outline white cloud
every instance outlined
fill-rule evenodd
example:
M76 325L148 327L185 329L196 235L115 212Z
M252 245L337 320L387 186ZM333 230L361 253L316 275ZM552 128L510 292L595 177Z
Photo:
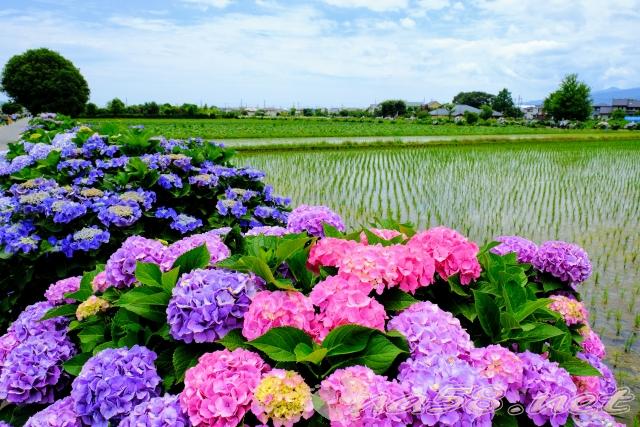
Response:
M136 30L147 31L165 31L173 29L173 24L169 21L162 19L152 19L124 16L115 16L110 18L109 17L109 22L119 26L125 27Z
M415 27L416 26L416 22L412 19L408 17L406 17L400 20L400 25L405 28L410 29Z
M205 10L211 7L221 9L225 8L232 3L233 0L181 0L183 3L195 6Z
M376 12L394 11L407 8L409 5L409 0L324 0L327 4L338 7L347 8L366 8Z
M450 0L418 0L417 3L418 8L425 11L440 10L450 6Z

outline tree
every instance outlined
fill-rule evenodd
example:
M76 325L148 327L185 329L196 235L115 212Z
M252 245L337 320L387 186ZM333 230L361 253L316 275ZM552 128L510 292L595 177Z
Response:
M22 106L17 103L13 102L7 102L3 104L2 105L1 110L3 113L11 115L12 114L20 113L22 110Z
M480 118L486 120L490 119L493 115L493 111L492 107L486 104L485 104L480 107L481 110L479 114Z
M480 108L483 104L487 104L491 105L493 100L496 97L493 95L485 92L479 91L473 91L471 92L460 92L453 98L452 103L455 104L463 104L475 107L476 108Z
M516 106L508 89L504 88L498 94L493 100L492 104L493 110L503 113L504 116L515 118L519 117L521 112Z
M627 116L626 111L627 110L620 108L616 108L618 109L613 110L611 114L611 119L616 120L622 120Z
M563 80L560 85L559 89L549 95L544 101L544 111L557 120L573 120L584 121L591 115L592 109L590 94L590 87L583 82L578 81L578 74L568 74Z
M96 104L90 102L86 104L84 113L86 117L96 117L98 113L98 108Z
M465 121L469 124L472 125L478 122L478 114L475 113L470 111L465 111L464 114Z
M86 81L78 69L68 60L56 52L45 48L27 50L23 54L12 56L4 67L0 81L3 91L16 102L22 105L34 114L45 112L55 112L75 116L82 113L89 98L90 91Z
M384 117L394 117L401 116L405 114L407 110L406 103L401 100L386 100L379 104L380 115Z
M114 98L114 99L109 102L108 101L107 108L108 112L113 116L118 116L122 115L125 111L125 104L118 98Z

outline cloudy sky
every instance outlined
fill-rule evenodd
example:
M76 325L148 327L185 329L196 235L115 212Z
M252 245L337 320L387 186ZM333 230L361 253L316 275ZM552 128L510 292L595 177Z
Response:
M235 106L242 101L244 105L362 106L387 98L449 101L459 90L482 90L494 92L505 86L523 100L543 98L567 72L576 72L595 89L640 86L640 44L639 40L640 0L481 0L467 1L445 0L123 0L102 1L76 0L0 0L0 67L12 56L29 48L50 47L75 62L90 84L92 100L101 105L116 96L132 104L149 100L177 103L188 102Z

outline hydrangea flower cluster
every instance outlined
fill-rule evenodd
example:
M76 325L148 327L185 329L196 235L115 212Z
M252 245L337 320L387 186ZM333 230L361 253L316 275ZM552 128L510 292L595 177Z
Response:
M264 375L254 392L254 398L251 410L262 423L266 424L271 419L275 427L291 427L303 418L308 420L314 412L311 390L304 380L297 372L278 369L274 369Z
M314 331L315 310L310 299L305 296L301 293L296 291L261 291L256 294L244 316L242 335L250 341L262 335L272 328L284 326L295 327L313 335Z
M369 386L369 398L365 401L360 413L358 425L369 426L404 427L412 424L412 408L409 404L411 400L408 389L406 386L396 381L390 381L381 376L377 375L373 380Z
M108 302L102 298L98 297L94 295L92 295L86 300L79 304L76 310L76 317L78 321L83 320L91 316L107 310L110 306Z
M121 247L115 252L111 256L107 261L105 269L107 282L112 286L119 288L130 287L135 281L135 271L137 262L150 262L159 264L162 260L164 254L165 246L159 241L137 236L131 236L125 240Z
M68 298L63 297L65 294L74 292L78 290L80 286L81 277L77 276L64 279L60 280L51 285L45 293L45 298L51 303L55 305L63 304L64 303L68 304L73 302L73 300Z
M532 263L537 256L538 246L531 241L519 236L501 236L495 239L501 244L491 249L491 252L500 255L505 255L509 253L515 253L517 257L518 262L525 263Z
M332 426L340 427L359 426L359 422L360 414L367 400L371 398L370 387L374 382L377 376L370 368L363 366L353 366L346 368L337 370L321 382L318 394L326 406Z
M190 427L191 425L188 418L180 406L179 400L179 396L167 395L161 397L155 397L139 404L133 409L129 415L121 420L118 427L137 427L142 426L165 427Z
M244 234L246 237L263 235L266 236L279 236L277 237L284 236L290 232L285 228L280 226L257 226L259 227L254 227L249 230Z
M224 350L202 355L196 366L187 370L184 381L185 387L180 396L180 404L193 425L202 426L222 427L238 425L252 405L254 391L260 382L262 375L269 370L269 366L255 353L242 349L237 349L233 351Z
M528 417L537 425L542 425L548 422L554 427L565 425L569 415L569 402L577 393L577 389L567 371L559 367L558 363L549 361L540 355L527 351L518 355L523 363L523 380L520 392L520 401L525 407ZM549 401L556 401L557 405L544 405Z
M460 277L460 283L466 285L479 277L481 269L477 257L479 250L478 246L473 242L469 241L457 231L449 229L445 227L437 227L418 233L411 238L407 244L418 248L426 252L434 259L436 272L445 280L451 276L459 273Z
M562 295L553 295L549 297L552 301L549 305L550 309L560 314L567 325L569 326L573 325L586 324L588 319L588 313L586 308L583 303L573 298Z
M69 396L59 400L29 418L23 427L82 427L82 424L75 411L73 399Z
M415 425L490 426L495 406L486 407L476 404L442 405L442 393L450 399L459 399L463 402L475 402L469 399L482 390L491 390L487 379L465 361L452 357L443 357L437 354L432 356L409 359L400 365L398 379L409 387L411 394L419 404L414 414Z
M625 427L625 424L617 422L613 416L603 410L585 410L587 411L582 411L578 414L572 416L574 423L577 427Z
M263 280L254 276L236 272L215 269L209 270L198 269L186 274L182 275L172 292L172 296L167 307L167 321L169 325L171 335L176 339L187 343L196 342L213 342L223 337L231 330L241 328L243 324L243 318L256 294L263 286Z
M472 367L476 368L482 376L486 378L489 382L499 394L499 396L505 396L509 402L514 403L519 400L519 394L518 390L521 388L523 379L523 363L517 355L509 350L499 345L490 345L485 347L471 349L468 355L464 357Z
M332 226L341 231L345 231L345 226L340 216L325 206L312 206L303 204L295 208L288 216L287 228L290 232L295 233L306 232L313 236L320 237L324 237L324 224Z
M73 381L71 395L74 401L76 413L86 425L107 427L110 422L117 422L132 411L137 405L159 395L158 394L161 380L157 373L154 365L157 355L144 347L136 345L130 349L124 348L103 350L88 360L84 365L78 377Z
M0 376L0 398L11 403L25 404L32 403L52 403L55 399L54 395L56 390L64 387L66 376L61 365L75 355L75 348L64 334L43 334L34 336L17 345L7 356L2 365L2 370Z
M604 407L608 401L615 393L617 389L617 383L613 374L609 367L604 364L597 356L590 354L578 353L577 357L588 363L599 371L601 375L600 377L592 376L572 376L573 380L577 387L578 393L591 393L595 399L592 406L594 408L600 409Z
M592 267L587 254L584 250L577 245L560 241L548 241L540 245L536 256L532 264L540 271L548 273L562 281L574 286L584 281L589 278L592 272Z
M585 325L579 329L579 333L582 335L583 339L581 345L584 353L593 355L599 358L599 359L603 359L606 355L606 349L599 336L589 325Z
M339 326L347 324L356 324L384 331L385 323L387 316L384 308L379 302L368 296L370 289L368 285L353 279L349 280L339 276L331 276L316 285L309 296L312 303L320 308L320 312L316 316L314 323L316 341L321 342L329 332Z
M212 230L205 233L193 235L182 239L170 245L163 251L160 266L163 271L169 271L179 256L195 248L205 244L210 254L210 266L214 266L218 262L226 258L230 255L230 250L222 241L219 230Z
M461 326L459 320L450 313L442 310L435 304L425 301L412 305L390 320L387 326L387 330L397 330L407 338L412 357L430 356L434 355L455 357L467 355L473 347L469 334Z

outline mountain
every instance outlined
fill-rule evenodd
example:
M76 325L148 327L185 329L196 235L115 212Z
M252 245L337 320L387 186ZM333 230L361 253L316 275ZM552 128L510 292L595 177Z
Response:
M594 104L602 104L600 103L610 104L613 98L623 98L640 99L640 87L622 89L614 87L609 88L597 91L592 91L591 94ZM543 103L543 100L533 100L525 102L525 104L539 105Z

